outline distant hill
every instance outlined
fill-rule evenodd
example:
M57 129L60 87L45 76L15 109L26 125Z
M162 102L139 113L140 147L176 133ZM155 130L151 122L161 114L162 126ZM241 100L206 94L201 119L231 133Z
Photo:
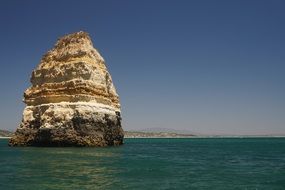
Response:
M194 135L189 133L191 132L185 131L175 130L163 128L148 128L150 129L146 129L134 131L125 131L125 138L188 138L196 136Z
M155 128L147 128L138 130L138 131L145 132L152 132L157 133L164 132L169 133L184 134L189 134L187 135L192 134L192 135L195 134L191 131L187 130L181 130L166 128L162 128L159 127Z
M10 137L14 134L12 132L5 130L0 129L0 137Z

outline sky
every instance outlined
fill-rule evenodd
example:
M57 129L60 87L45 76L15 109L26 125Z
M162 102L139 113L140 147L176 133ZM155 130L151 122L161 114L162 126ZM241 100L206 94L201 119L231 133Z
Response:
M233 1L225 0L170 0L135 0L73 1L1 0L0 5L0 106L0 128L14 131L20 122L25 105L22 101L23 93L30 85L29 79L32 71L39 63L43 54L52 48L57 39L66 34L83 30L89 33L95 46L104 58L120 98L122 107L123 126L124 130L136 130L148 128L166 128L189 131L196 134L238 135L285 134L285 6L285 2L281 0L237 0Z

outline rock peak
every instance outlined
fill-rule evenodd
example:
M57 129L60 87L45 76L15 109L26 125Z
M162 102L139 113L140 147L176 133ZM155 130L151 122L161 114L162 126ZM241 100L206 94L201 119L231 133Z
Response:
M92 45L92 41L88 33L83 31L79 31L74 33L68 34L58 39L55 46L56 48L60 48L66 46L70 44L79 43L86 43L86 42Z
M49 51L43 56L41 61L38 67L41 68L47 68L51 66L49 65L59 64L63 62L67 62L78 59L85 59L86 61L86 63L90 63L95 61L99 63L103 63L104 65L104 60L102 56L100 54L93 46L92 40L91 39L88 33L81 31L79 32L78 32L66 35L58 39L54 47L54 48ZM89 58L90 60L86 60Z

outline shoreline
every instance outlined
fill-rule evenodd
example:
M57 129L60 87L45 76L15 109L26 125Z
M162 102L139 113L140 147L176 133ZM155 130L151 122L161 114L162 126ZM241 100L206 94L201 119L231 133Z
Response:
M230 138L228 139L233 138L285 138L285 136L194 136L190 137L123 137L127 139L146 138L144 139L148 138L152 139L155 138L160 139L158 138L163 139L190 139L207 138Z
M9 139L13 137L1 137L0 135L0 139Z
M210 138L208 139L213 138L213 139L216 138L216 139L223 138L229 138L227 139L234 138L232 139L237 138L285 138L285 136L200 136L184 137L158 137L152 136L154 137L123 137L126 139L191 139ZM11 137L0 137L0 139L9 139L13 137Z

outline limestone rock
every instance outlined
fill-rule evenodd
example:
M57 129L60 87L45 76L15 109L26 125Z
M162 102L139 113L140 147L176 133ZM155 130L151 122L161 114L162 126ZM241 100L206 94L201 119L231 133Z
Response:
M32 73L31 80L32 86L25 91L24 96L24 101L27 105L23 112L23 118L21 123L14 135L10 140L9 145L14 146L98 146L119 145L123 143L123 131L121 125L120 106L119 97L113 84L111 76L107 70L104 59L93 46L92 42L88 34L84 32L79 32L67 35L59 39L52 50L48 51L43 57L39 65Z

